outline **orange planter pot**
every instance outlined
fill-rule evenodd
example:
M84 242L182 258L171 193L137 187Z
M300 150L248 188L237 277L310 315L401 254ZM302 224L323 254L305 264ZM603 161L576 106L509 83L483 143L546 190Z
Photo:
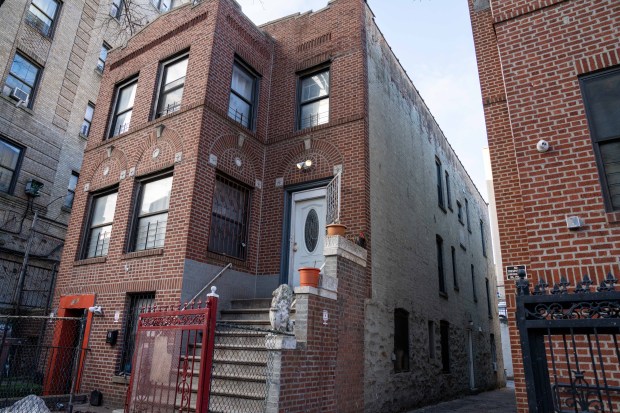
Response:
M320 270L319 268L309 267L302 267L298 269L300 276L300 286L309 286L317 288L319 284Z
M347 227L345 225L339 224L328 224L330 225L326 225L327 231L327 235L331 235L329 236L335 235L344 236Z

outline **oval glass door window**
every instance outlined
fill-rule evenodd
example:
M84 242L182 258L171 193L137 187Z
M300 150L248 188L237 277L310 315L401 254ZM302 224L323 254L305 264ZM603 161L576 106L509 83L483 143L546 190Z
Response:
M319 218L317 213L315 209L311 209L306 217L304 233L305 243L306 247L309 252L313 252L317 246L319 235Z

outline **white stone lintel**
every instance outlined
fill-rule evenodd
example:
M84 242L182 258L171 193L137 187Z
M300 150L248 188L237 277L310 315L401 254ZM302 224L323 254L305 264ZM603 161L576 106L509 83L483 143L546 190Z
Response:
M367 250L349 240L344 237L335 235L337 236L325 236L324 250L323 252L325 257L332 256L338 256L353 262L365 268L367 264Z
M337 293L332 291L327 290L323 288L318 288L307 286L301 286L293 288L296 295L301 294L305 294L314 295L333 300L337 300Z

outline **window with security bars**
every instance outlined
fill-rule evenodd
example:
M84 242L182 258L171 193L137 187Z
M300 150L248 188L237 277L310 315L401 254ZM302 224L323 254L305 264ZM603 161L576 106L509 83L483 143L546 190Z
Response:
M180 110L186 76L188 61L188 53L181 55L167 61L162 64L160 77L161 81L157 103L156 113L155 117L157 118Z
M168 215L173 176L167 176L146 182L141 185L135 230L134 251L164 247Z
M26 15L26 22L38 30L44 36L50 37L52 33L55 21L57 17L60 4L57 0L32 0Z
M98 195L92 198L88 232L86 240L85 258L89 258L107 256L115 211L118 192L114 191Z
M247 252L247 232L250 196L250 189L243 185L218 173L216 177L213 199L212 215L208 249L212 252L221 254L244 260Z
M605 207L607 211L620 211L620 66L612 69L581 77L580 81L582 94L595 155L601 183Z
M327 123L329 122L329 111L330 73L328 68L300 78L299 102L298 117L299 121L298 128L303 129Z
M256 109L257 81L257 77L252 71L239 61L235 61L233 68L228 113L229 117L247 128L252 129L254 121L254 116Z
M130 375L132 368L132 362L138 325L139 316L143 308L154 305L155 301L155 292L146 292L144 293L136 293L128 294L127 298L126 309L124 320L123 339L123 343L118 370L120 375Z
M137 85L137 77L117 87L115 102L111 123L109 137L113 137L123 133L129 130L133 109Z

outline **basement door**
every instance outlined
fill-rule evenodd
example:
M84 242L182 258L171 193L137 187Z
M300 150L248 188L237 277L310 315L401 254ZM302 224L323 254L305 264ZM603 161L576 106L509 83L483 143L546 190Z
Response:
M326 215L326 188L321 188L292 193L289 268L289 284L294 287L300 285L298 268L303 267L315 267L319 268L324 264L323 247L325 235Z

